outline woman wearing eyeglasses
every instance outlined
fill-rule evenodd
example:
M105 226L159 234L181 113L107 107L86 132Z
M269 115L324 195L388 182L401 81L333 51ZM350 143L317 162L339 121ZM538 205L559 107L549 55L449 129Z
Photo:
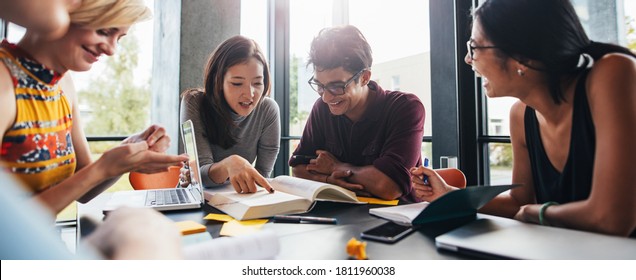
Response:
M199 159L201 167L202 180L205 186L214 187L230 182L238 193L252 193L257 191L257 184L273 193L271 186L265 178L270 176L280 147L280 118L278 104L272 99L268 98L271 83L268 65L260 48L254 40L241 36L235 36L221 43L209 57L204 73L204 88L187 90L182 94L181 113L181 121L192 120L194 125ZM187 171L183 171L182 180L188 182Z
M471 36L465 60L482 80L482 84L488 97L511 96L519 99L510 111L511 139L514 156L512 182L524 185L499 196L482 208L481 212L514 218L525 222L626 236L635 236L636 222L636 174L633 161L636 156L636 84L636 55L623 47L589 41L569 0L488 0L475 10ZM451 190L431 169L421 168L413 172L414 187L420 198L431 201ZM430 185L423 185L420 175L428 175Z
M383 90L376 82L371 80L371 69L372 61L371 48L362 33L355 26L342 26L323 29L313 41L311 45L309 63L313 65L314 75L309 81L310 86L317 92L318 98L311 112L299 144L289 162L295 176L338 185L353 191L362 196L373 196L389 200L401 198L406 201L413 201L410 178L408 168L421 164L421 145L425 112L422 104L417 96L403 92Z

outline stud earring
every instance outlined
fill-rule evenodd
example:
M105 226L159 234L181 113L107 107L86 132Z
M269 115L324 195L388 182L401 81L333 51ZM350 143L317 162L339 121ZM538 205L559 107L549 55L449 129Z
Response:
M525 72L523 70L519 69L517 69L517 74L520 76L524 76L525 74Z

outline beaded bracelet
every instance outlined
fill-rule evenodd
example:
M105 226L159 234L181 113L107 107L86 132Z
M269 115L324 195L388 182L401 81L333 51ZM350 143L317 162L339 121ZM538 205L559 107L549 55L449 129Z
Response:
M544 215L546 210L549 206L555 205L559 205L559 203L552 201L550 201L543 204L542 205L539 210L539 224L542 225L547 225L543 222L545 221Z

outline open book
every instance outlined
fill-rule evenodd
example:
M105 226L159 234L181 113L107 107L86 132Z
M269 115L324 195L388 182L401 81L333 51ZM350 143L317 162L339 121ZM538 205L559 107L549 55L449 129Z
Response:
M240 194L233 191L227 192L213 192L210 190L205 190L205 197L208 202L208 204L222 211L238 220L244 220L262 218L282 214L288 214L303 213L309 211L312 207L313 203L320 200L363 204L357 198L355 193L338 186L300 178L287 176L279 176L269 181L275 191L272 195L263 189L259 189L256 193L244 194Z
M388 207L370 209L368 213L404 225L420 225L426 223L471 216L476 216L478 209L482 207L500 193L520 185L499 185L497 186L475 186L450 192L430 203L424 202Z

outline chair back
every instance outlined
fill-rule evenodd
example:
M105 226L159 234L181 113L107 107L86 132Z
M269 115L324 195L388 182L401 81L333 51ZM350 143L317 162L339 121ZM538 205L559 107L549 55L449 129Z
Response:
M443 178L446 183L452 186L459 188L465 188L467 183L466 178L463 172L460 170L456 168L444 168L442 169L435 169L436 172Z
M171 166L168 171L157 173L152 174L148 174L136 172L129 172L129 181L132 186L134 190L156 189L169 188L175 188L178 184L180 172L180 166Z

